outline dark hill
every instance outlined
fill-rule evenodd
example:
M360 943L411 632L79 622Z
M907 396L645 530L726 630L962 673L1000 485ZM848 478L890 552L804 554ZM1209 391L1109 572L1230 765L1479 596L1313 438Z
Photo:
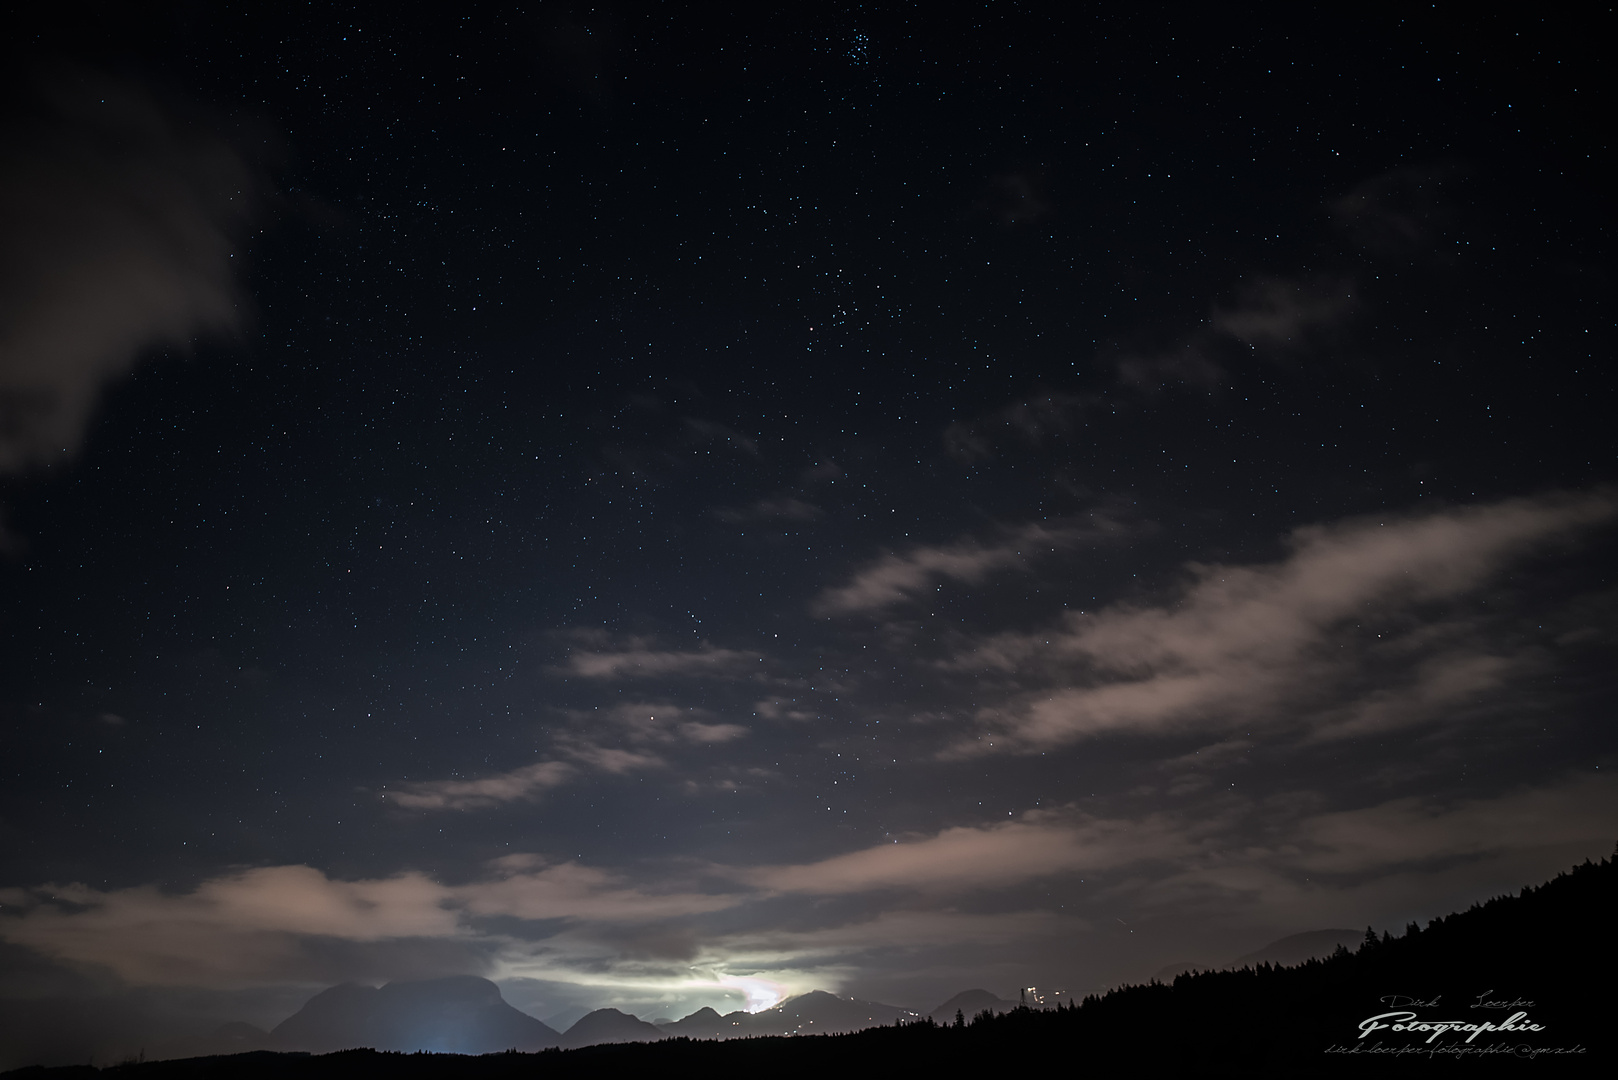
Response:
M318 994L270 1033L275 1048L320 1053L360 1046L383 1050L486 1053L509 1049L538 1050L560 1043L557 1031L505 1003L496 984L476 976L456 976L430 980L394 982L379 989L346 983Z
M952 1024L958 1011L969 1021L985 1010L997 1013L1007 1012L1017 1007L1019 1003L1000 998L991 992L981 989L972 989L958 993L937 1007L928 1015L939 1024Z
M582 1017L563 1034L560 1045L570 1048L613 1043L658 1041L667 1037L663 1031L651 1024L612 1008L602 1008L589 1013Z

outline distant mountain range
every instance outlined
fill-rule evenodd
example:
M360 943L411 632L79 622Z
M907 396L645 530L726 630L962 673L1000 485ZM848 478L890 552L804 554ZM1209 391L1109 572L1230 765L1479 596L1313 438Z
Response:
M753 1036L840 1033L893 1024L898 1020L916 1020L920 1014L894 1006L838 996L818 990L791 998L758 1013L736 1011L722 1015L710 1008L703 1008L680 1020L660 1025L664 1035L702 1039L722 1039Z
M332 987L312 997L298 1012L269 1031L241 1022L224 1025L207 1038L157 1048L153 1058L223 1055L259 1050L323 1053L360 1048L476 1054L654 1041L674 1037L710 1040L755 1036L844 1033L921 1019L921 1014L895 1006L814 991L788 999L759 1013L736 1011L722 1015L707 1006L681 1019L656 1025L609 1007L589 1012L561 1032L505 1003L495 983L471 975L428 980L394 982L378 988L349 983ZM951 1020L959 1007L969 1019L986 1009L1003 1013L1016 1005L981 989L955 995L932 1014Z
M334 986L312 997L299 1011L268 1032L247 1023L226 1024L207 1038L156 1048L154 1059L217 1055L259 1050L323 1053L359 1048L477 1054L657 1041L673 1037L708 1040L748 1037L846 1033L923 1019L924 1015L896 1006L844 997L818 990L792 997L757 1013L738 1011L722 1014L706 1006L680 1019L655 1024L609 1007L587 1013L561 1031L507 1004L495 983L472 975L392 983L379 988L350 983ZM1292 935L1225 964L1223 971L1268 964L1295 965L1361 940L1362 932L1332 929ZM935 1024L951 1025L958 1012L967 1023L984 1013L1003 1014L1016 1009L1019 1003L980 988L958 993L924 1016ZM1185 963L1164 968L1154 977L1166 983L1194 966Z
M312 997L299 1011L268 1032L247 1023L226 1024L207 1038L158 1048L153 1056L165 1058L228 1054L259 1050L323 1053L360 1048L476 1054L658 1041L672 1036L703 1040L812 1034L837 1034L922 1020L924 1015L897 1006L845 997L818 990L792 997L757 1013L738 1011L722 1014L706 1006L681 1019L654 1024L609 1007L587 1013L561 1031L507 1004L495 983L472 975L392 983L379 988L350 983L334 986ZM1348 930L1324 930L1289 936L1221 966L1226 971L1262 964L1291 965L1329 955L1338 945L1357 943L1363 934ZM950 1026L958 1013L969 1022L986 1012L1000 1015L1016 1009L1019 1003L980 988L958 993L924 1016L935 1023ZM1162 969L1155 978L1167 982L1193 966L1186 964Z

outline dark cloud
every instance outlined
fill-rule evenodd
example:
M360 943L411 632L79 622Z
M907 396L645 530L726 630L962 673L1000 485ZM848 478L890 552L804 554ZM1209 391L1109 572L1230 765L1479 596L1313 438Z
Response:
M145 350L156 347L186 348L199 335L235 334L251 305L240 289L237 241L252 216L260 184L251 166L225 142L182 120L137 85L78 68L53 68L37 76L31 108L7 125L0 154L0 472L59 461L77 448L103 386L130 369Z
M979 207L1003 225L1010 226L1029 224L1049 217L1055 210L1044 169L1011 171L997 174L991 178Z
M452 887L415 872L375 880L337 881L307 866L264 867L202 882L194 891L175 894L148 887L105 891L72 884L4 892L6 939L50 958L105 968L129 984L226 988L269 982L318 982L487 971L501 938L487 938L476 927L492 919L558 920L628 926L733 906L732 897L657 889L644 892L616 875L571 863L548 863L534 856L508 856L496 862L482 879Z
M967 462L993 457L999 447L1008 442L1029 446L1038 446L1050 440L1066 437L1082 424L1086 413L1111 408L1107 399L1098 395L1079 395L1067 393L1045 393L1014 402L980 417L952 423L945 430L943 436L946 452L956 459Z
M1246 284L1239 290L1237 303L1229 308L1215 308L1211 321L1214 330L1271 356L1296 355L1312 345L1318 345L1317 336L1332 331L1353 312L1358 302L1353 281L1346 279L1316 278L1306 280L1261 278Z
M1200 391L1216 388L1227 381L1228 375L1223 367L1209 357L1206 340L1193 339L1181 343L1171 350L1145 353L1126 353L1114 361L1119 381L1124 385L1135 389L1156 390L1168 387L1177 387Z
M1423 168L1402 167L1367 179L1328 205L1337 224L1356 245L1379 255L1409 255L1430 253L1446 229L1456 221L1457 212L1452 190L1465 177L1462 168L1452 163Z
M1265 364L1286 367L1298 365L1306 356L1310 365L1339 362L1343 327L1362 306L1354 281L1347 277L1316 275L1305 277L1258 276L1240 286L1231 305L1214 304L1203 327L1163 350L1124 350L1112 360L1121 384L1132 389L1152 391L1173 387L1200 392L1216 388L1230 381L1229 365L1247 352Z
M824 460L805 467L799 472L799 479L802 486L807 490L812 490L822 485L833 483L845 473L834 460Z
M592 7L588 9L563 10L560 14L547 11L537 29L541 47L539 60L540 68L548 78L600 107L610 104L614 96L617 55L621 45L623 27L620 19L610 10Z
M698 418L688 417L683 420L690 442L695 445L720 444L752 456L760 454L757 440L724 424Z
M816 505L791 496L780 496L761 499L747 506L738 508L726 507L715 510L715 514L720 520L735 523L758 522L812 522L824 516L824 511Z

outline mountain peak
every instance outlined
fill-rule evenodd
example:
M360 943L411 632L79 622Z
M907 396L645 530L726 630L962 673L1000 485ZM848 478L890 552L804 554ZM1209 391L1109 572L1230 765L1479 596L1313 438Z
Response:
M572 1048L609 1043L657 1041L667 1037L663 1030L647 1022L614 1008L607 1007L588 1013L568 1028L561 1038L561 1046Z
M1002 998L984 989L978 988L960 992L941 1004L928 1014L937 1022L945 1024L952 1023L958 1010L965 1020L970 1020L985 1010L996 1012L1008 1012L1017 1007L1018 1003Z
M270 1035L277 1047L321 1053L363 1047L385 1050L484 1053L507 1049L536 1050L556 1045L561 1037L553 1028L507 1004L495 983L477 976L452 976L434 979L394 981L379 989L351 983L334 986L312 997L302 1008L274 1029Z

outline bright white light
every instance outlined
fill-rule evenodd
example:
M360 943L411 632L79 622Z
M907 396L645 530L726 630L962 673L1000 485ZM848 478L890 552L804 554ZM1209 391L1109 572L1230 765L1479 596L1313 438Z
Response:
M746 1008L748 1012L755 1013L771 1007L786 997L789 990L782 984L765 978L719 975L718 982L723 986L739 990L745 995L747 1002Z

